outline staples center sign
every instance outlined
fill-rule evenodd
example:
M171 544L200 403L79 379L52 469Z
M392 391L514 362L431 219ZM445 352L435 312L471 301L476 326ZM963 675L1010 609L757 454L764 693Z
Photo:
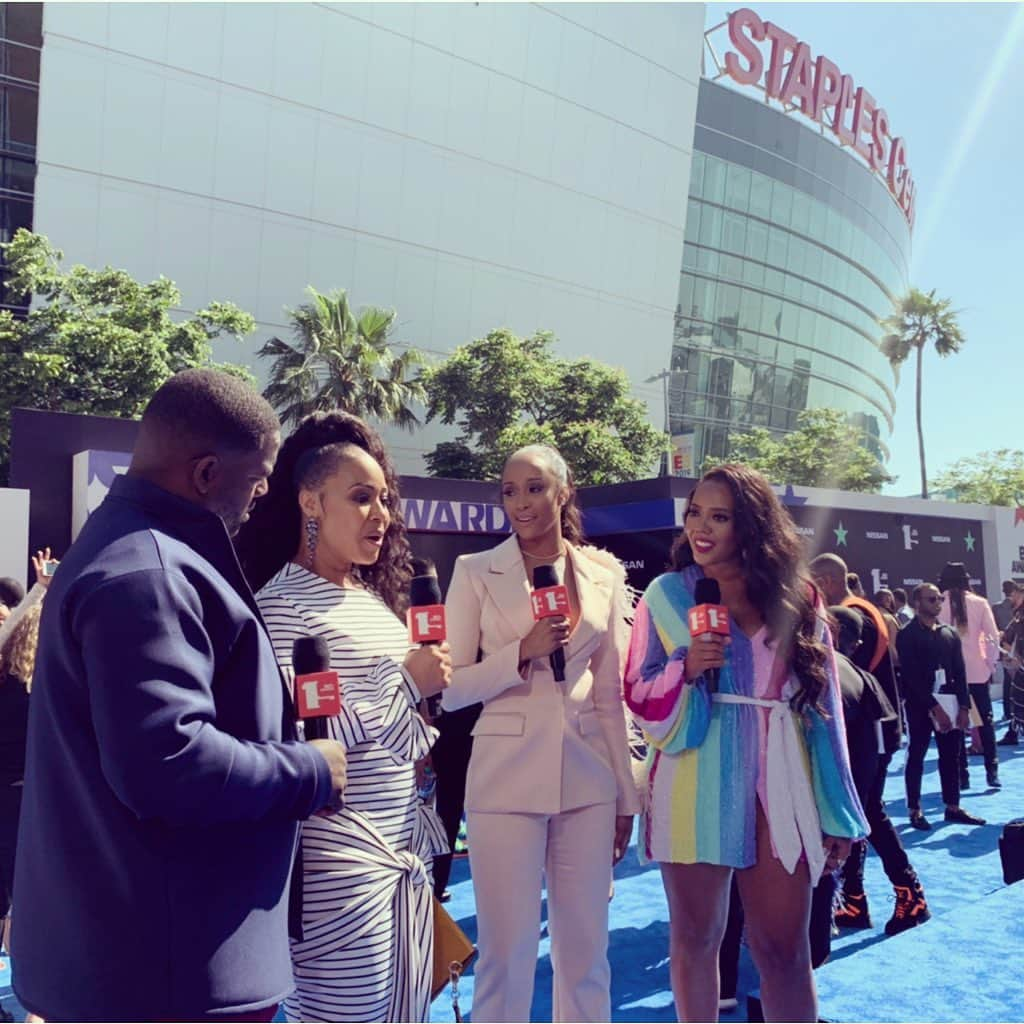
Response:
M748 86L762 84L767 98L781 102L786 109L799 109L802 114L833 132L840 144L851 148L864 159L873 172L883 178L912 229L914 221L916 187L908 166L905 139L892 134L887 113L864 87L856 85L852 76L842 73L837 65L826 57L813 55L808 44L769 21L763 21L752 9L744 8L731 13L727 21L729 37L734 50L727 53L719 69L738 84Z

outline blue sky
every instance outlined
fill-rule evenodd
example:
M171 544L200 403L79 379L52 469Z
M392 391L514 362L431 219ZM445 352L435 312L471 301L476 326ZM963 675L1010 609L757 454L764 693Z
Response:
M890 3L749 3L750 7L808 43L813 55L825 54L886 107L894 130L906 138L911 169L918 186L911 280L918 288L951 298L960 315L967 342L961 353L943 360L932 353L925 355L923 420L929 477L956 459L998 447L1024 448L1018 409L1024 408L1024 362L1021 299L1024 286L1024 4ZM900 377L889 470L900 478L888 491L899 495L919 492L913 365L909 362ZM715 25L740 4L707 4L707 25Z

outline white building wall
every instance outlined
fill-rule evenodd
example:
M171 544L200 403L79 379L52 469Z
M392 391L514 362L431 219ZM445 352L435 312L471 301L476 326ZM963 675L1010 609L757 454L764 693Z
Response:
M502 325L524 334L542 327L556 332L565 356L588 355L626 368L657 425L663 422L661 387L641 382L667 365L680 266L704 19L704 4L482 4L45 3L35 225L75 262L123 267L144 280L163 274L177 281L189 311L213 300L232 300L255 315L260 331L243 346L219 344L216 358L248 363L261 379L268 370L253 357L265 337L287 330L284 307L301 303L305 287L346 287L355 303L397 307L401 327L395 338L436 356ZM419 454L443 436L434 429L391 437L402 470L420 470Z

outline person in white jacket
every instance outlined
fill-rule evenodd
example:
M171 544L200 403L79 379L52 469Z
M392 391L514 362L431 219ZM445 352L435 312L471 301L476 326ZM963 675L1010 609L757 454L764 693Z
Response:
M989 601L971 592L969 576L963 563L946 563L940 574L939 589L944 592L939 621L956 629L961 639L970 697L980 719L979 730L989 788L999 789L998 757L989 684L999 656L999 633ZM960 750L960 789L966 789L969 784L966 750Z
M639 802L631 771L621 681L628 636L625 572L615 557L584 544L570 474L557 450L534 444L511 455L502 472L502 497L514 535L493 549L458 558L445 604L454 673L442 700L445 711L484 702L475 728L466 799L470 863L476 900L480 959L477 967L472 1012L477 1021L529 1020L540 929L542 884L546 878L555 1021L610 1020L610 971L607 958L610 867L625 854ZM568 614L534 621L530 591L536 566L552 565L569 592ZM565 655L564 681L557 681L549 656L559 648Z

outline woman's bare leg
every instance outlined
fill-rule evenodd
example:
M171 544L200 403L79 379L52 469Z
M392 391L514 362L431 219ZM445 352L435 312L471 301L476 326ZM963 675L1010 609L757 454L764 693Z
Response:
M716 865L662 863L661 870L670 913L670 976L678 1019L684 1022L717 1021L719 992L718 953L726 925L731 869Z
M810 956L809 925L812 890L807 863L798 863L794 874L790 875L772 853L768 824L759 805L757 811L757 862L755 866L737 872L737 881L745 913L747 942L760 975L762 1004L765 1021L814 1022L818 1020L817 1000Z

